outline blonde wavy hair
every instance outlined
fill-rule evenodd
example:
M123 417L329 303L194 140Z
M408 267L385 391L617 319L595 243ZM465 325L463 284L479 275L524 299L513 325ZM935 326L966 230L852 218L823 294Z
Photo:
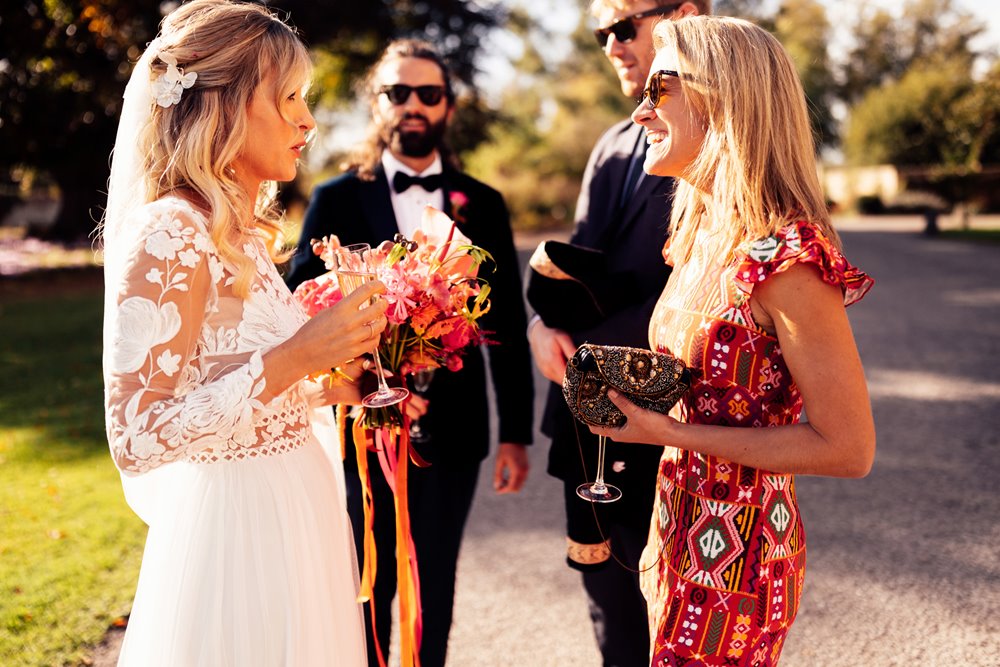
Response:
M253 199L239 186L232 164L248 141L247 109L261 81L273 74L275 102L300 87L311 76L312 66L308 51L292 28L261 5L223 0L195 0L179 7L164 19L161 28L158 53L173 56L184 71L198 73L193 87L184 91L178 103L166 108L155 106L149 123L140 134L140 146L145 157L146 191L152 201L169 194L183 194L210 213L210 233L222 257L235 267L234 291L245 298L256 271L253 261L241 251L242 242L251 233L261 233L267 238L272 258L281 262L287 255L280 250L282 219L276 205L277 183L268 180ZM154 79L166 71L167 65L159 55L150 62ZM248 221L247 211L253 211L252 219Z
M815 222L835 245L841 243L833 228L817 172L814 135L810 124L805 94L793 63L777 39L760 27L741 19L713 16L695 16L658 23L654 30L654 47L658 53L667 48L676 54L682 90L707 131L699 156L677 182L671 214L671 257L676 263L689 259L699 227L712 229L721 260L732 259L741 245L770 236L798 219Z

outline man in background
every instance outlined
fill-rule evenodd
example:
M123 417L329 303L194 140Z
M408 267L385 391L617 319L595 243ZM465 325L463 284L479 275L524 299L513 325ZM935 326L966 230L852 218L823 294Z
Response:
M497 493L519 492L529 471L525 446L531 442L533 399L530 353L524 334L526 323L519 269L507 209L500 193L459 171L443 136L454 111L455 96L445 61L430 44L411 39L390 43L366 80L372 113L368 140L351 155L346 173L316 187L305 217L300 243L287 280L291 288L326 271L323 262L311 252L310 240L336 233L343 245L366 242L374 246L401 233L409 239L419 227L425 206L432 205L452 217L463 234L495 257L496 272L481 271L491 284L491 309L479 322L495 344L486 347L497 405L499 445L492 482ZM409 511L420 576L423 629L419 658L423 667L444 666L453 607L457 559L482 460L487 456L490 436L485 366L482 351L475 349L466 354L462 370L437 369L427 390L428 410L419 423L430 440L415 446L430 467L409 466ZM376 453L367 452L372 484L377 557L374 599L366 608L370 665L378 665L378 652L388 660L392 601L396 591L395 517L392 492L382 476ZM360 560L364 525L361 489L349 428L345 469L348 502Z

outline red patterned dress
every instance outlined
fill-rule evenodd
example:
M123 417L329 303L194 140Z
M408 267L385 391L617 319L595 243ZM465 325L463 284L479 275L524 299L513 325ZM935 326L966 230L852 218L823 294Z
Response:
M661 459L649 543L643 556L643 590L649 606L652 666L735 666L772 667L777 664L784 638L798 610L805 570L805 536L797 504L793 476L753 468L667 446ZM799 262L816 266L825 281L843 288L847 305L863 297L873 280L852 266L815 225L801 221L751 245L735 262L723 265L705 256L708 238L698 238L692 258L674 270L651 318L650 337L652 348L681 357L693 371L692 388L671 414L684 422L752 428L788 425L800 420L801 396L785 364L777 339L754 324L749 301L755 285ZM669 263L669 243L663 252Z

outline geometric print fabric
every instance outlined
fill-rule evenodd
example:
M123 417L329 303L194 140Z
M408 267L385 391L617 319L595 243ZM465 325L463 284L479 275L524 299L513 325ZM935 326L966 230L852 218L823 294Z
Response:
M661 462L649 541L642 560L642 585L649 613L653 666L777 666L784 640L798 609L805 572L805 536L795 495L794 477L751 468L717 458L666 446ZM732 264L720 266L698 252L710 244L695 242L691 258L674 270L651 318L650 347L682 358L692 372L691 388L671 414L682 421L739 428L770 427L797 423L801 412L801 397L785 365L777 339L755 325L748 301L755 285L801 261L817 268L825 281L841 286L848 304L860 299L871 286L872 279L852 266L815 226L801 221L749 247ZM669 262L669 242L663 253Z

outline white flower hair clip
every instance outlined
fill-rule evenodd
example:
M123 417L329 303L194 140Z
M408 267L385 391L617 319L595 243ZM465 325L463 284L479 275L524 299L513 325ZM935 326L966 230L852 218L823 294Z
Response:
M159 53L158 57L167 64L167 71L159 76L153 84L153 94L157 103L160 107L167 108L179 102L184 90L192 87L197 79L197 72L191 72L185 73L183 69L178 67L176 59L171 54Z

